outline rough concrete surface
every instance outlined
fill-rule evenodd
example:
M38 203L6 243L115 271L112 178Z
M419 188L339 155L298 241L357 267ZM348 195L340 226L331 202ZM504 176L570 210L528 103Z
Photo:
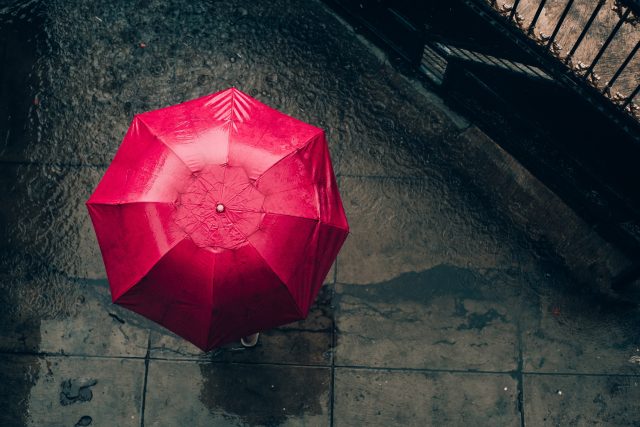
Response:
M336 369L336 401L335 408L335 426L372 425L401 425L405 426L446 425L517 426L521 423L517 403L517 383L511 376L503 374L473 374L408 372Z
M639 425L637 382L640 378L640 319L638 307L575 280L562 256L540 250L545 221L518 221L513 215L526 211L505 207L504 199L545 200L526 174L504 175L512 170L487 139L435 95L394 68L319 1L115 1L55 0L0 2L0 156L0 426L365 425L530 425ZM205 354L158 326L112 303L100 253L84 204L115 153L134 114L221 90L235 85L266 104L325 129L352 232L307 320L264 332L256 349L232 344ZM546 208L530 203L539 218L555 214L555 201ZM571 222L569 231L578 235L585 229ZM485 167L485 158L505 167Z

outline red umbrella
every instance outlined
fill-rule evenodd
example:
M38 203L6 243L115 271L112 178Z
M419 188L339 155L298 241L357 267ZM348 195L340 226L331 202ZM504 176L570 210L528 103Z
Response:
M187 102L135 116L120 148L87 204L101 250L114 301L162 325L206 351L249 334L305 318L349 230L336 183L323 131L279 112L233 88Z

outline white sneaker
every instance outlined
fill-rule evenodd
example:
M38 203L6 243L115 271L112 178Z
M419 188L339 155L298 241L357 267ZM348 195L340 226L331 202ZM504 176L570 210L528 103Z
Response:
M259 333L254 333L256 334L249 335L240 339L241 343L244 347L249 348L256 346L257 343L259 338Z

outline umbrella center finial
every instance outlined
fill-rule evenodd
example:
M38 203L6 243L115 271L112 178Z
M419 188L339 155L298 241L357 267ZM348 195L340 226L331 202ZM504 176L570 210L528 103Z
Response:
M225 211L225 207L224 204L220 203L219 202L216 206L216 211L219 213L223 213Z

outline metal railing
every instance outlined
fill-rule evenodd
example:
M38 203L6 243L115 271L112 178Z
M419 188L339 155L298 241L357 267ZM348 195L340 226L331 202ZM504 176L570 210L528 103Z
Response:
M640 100L635 99L640 92L640 78L635 74L635 86L631 85L617 90L612 90L637 55L640 45L640 39L636 42L625 57L617 64L606 63L612 76L603 84L601 75L596 70L604 55L610 53L612 43L623 27L632 26L635 31L640 31L640 0L599 0L593 3L593 9L566 55L556 39L567 22L567 18L575 5L576 0L567 0L563 7L551 32L546 34L536 28L543 11L548 4L548 0L513 0L512 4L507 5L499 0L472 0L476 3L487 3L493 11L521 30L523 34L538 45L538 53L542 51L560 61L572 75L572 80L579 84L586 85L595 90L618 110L640 122ZM587 64L575 59L576 52L583 47L588 34L593 30L607 3L611 4L611 8L617 15L617 21L606 38L598 41L602 44ZM530 21L520 12L524 4L529 8L533 7L532 3L538 3Z

